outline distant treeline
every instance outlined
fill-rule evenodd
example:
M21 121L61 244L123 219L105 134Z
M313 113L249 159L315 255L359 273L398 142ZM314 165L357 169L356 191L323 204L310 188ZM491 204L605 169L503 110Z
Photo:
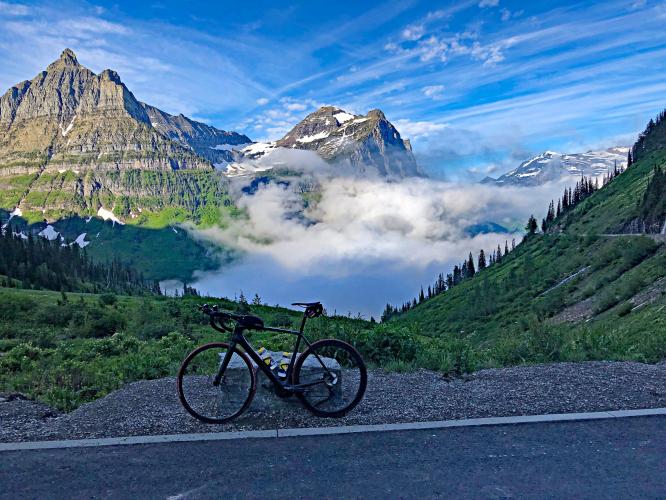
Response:
M16 233L9 223L0 233L0 286L64 291L95 292L113 292L127 294L161 294L158 282L145 283L142 274L117 259L105 264L93 262L84 250L76 244L63 244L57 239L52 241L30 234Z

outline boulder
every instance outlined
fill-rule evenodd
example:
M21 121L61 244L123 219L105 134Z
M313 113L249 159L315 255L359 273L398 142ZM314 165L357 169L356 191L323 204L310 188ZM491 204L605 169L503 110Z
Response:
M273 383L259 367L251 360L257 375L257 390L251 406L251 410L269 410L277 408L285 404L292 404L298 400L294 397L284 398L277 396ZM235 353L229 364L225 375L229 386L233 387L233 381L245 377L245 362ZM323 369L320 364L313 356L308 356L301 370L301 383L306 379L312 381ZM341 397L342 372L339 363L334 359L322 356L322 361L328 369L332 371L338 379L333 391L333 398ZM283 356L282 352L267 351L273 360L281 360ZM220 353L220 363L222 360L224 353Z

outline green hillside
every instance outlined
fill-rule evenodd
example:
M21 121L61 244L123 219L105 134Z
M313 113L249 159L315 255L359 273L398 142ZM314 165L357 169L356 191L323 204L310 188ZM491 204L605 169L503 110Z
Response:
M525 240L501 260L455 286L392 317L390 323L414 328L440 345L456 344L470 359L468 368L528 362L589 359L633 359L653 362L666 357L666 235L616 235L629 232L630 221L640 221L646 210L663 222L666 217L663 207L664 191L663 175L654 165L666 165L666 150L644 152L642 159L600 189L554 220L545 232L527 236Z

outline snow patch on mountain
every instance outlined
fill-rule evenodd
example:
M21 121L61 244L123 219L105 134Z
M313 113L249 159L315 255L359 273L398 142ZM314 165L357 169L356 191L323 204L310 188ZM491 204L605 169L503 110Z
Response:
M297 142L304 143L308 143L327 138L330 135L329 132L323 131L322 132L312 135L301 137L297 139Z
M79 235L78 235L74 242L70 243L70 246L76 244L81 248L83 248L91 243L87 241L85 241L86 234L88 233L83 233Z
M75 118L76 120L77 115L74 115L74 116L68 126L65 128L64 129L62 125L60 125L60 129L63 137L66 137L67 135L71 130L74 124Z
M50 225L47 225L47 227L38 233L38 235L49 240L50 241L57 239L60 233L56 231L54 227Z
M495 179L488 177L481 182L485 184L525 186L533 186L555 181L560 181L570 177L579 178L583 176L595 178L601 178L616 167L621 169L626 167L629 148L625 147L615 147L602 151L589 151L584 153L568 154L551 151L547 151L524 162L517 168L510 171Z
M346 122L355 118L355 116L346 112L342 111L335 114L333 114L333 116L338 122L338 123L342 124Z
M117 223L121 225L125 224L119 220L112 212L102 207L100 207L97 213L97 215L106 221L106 220L110 220L114 223L113 224Z

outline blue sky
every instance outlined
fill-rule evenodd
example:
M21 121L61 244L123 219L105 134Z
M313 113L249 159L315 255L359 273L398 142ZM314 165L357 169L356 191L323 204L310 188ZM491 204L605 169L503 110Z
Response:
M280 6L275 2L117 2L113 3L0 1L0 88L5 88L36 75L66 47L74 49L81 63L96 71L113 68L138 98L172 113L182 113L222 128L241 131L256 140L276 139L309 112L324 104L334 104L359 114L378 107L412 140L417 158L432 176L456 179L476 179L508 170L530 155L546 149L571 152L631 143L650 117L666 106L666 2L662 0L625 0L597 2L571 2L488 0L445 2L407 0L388 2L309 1Z

